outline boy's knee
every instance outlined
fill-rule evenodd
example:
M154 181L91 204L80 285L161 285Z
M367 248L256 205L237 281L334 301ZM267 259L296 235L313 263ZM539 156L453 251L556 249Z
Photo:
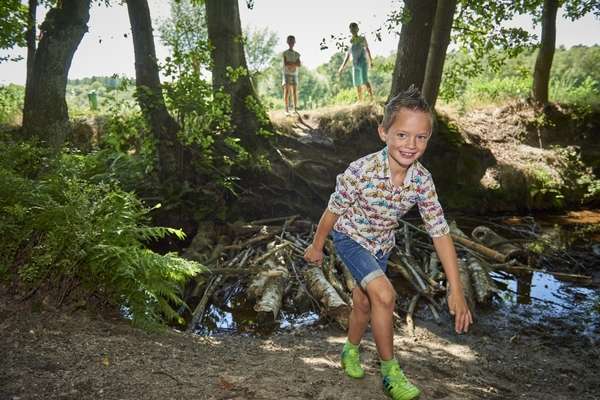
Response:
M389 291L383 291L379 293L378 300L382 307L387 308L394 309L396 301L396 296L395 292L393 290Z

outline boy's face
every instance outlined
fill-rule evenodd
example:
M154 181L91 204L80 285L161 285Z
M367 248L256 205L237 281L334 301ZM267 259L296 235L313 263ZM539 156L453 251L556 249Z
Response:
M407 168L423 154L426 148L428 140L431 135L431 120L429 114L406 109L402 109L396 117L387 132L379 125L379 132L380 138L387 144L390 160L390 165L393 169L394 165Z

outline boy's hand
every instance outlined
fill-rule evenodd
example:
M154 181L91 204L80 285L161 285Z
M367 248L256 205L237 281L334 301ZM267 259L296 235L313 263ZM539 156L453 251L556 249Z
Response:
M461 333L467 333L469 325L473 323L472 316L467 304L463 294L461 293L455 296L455 294L451 293L448 298L448 306L451 315L455 316L455 331L460 334Z
M303 258L306 262L311 263L317 263L318 266L321 267L323 255L323 251L316 249L311 243L305 250L304 256Z

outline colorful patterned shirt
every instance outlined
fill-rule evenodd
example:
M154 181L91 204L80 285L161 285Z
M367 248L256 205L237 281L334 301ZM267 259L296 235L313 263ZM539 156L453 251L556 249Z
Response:
M395 244L394 230L399 226L398 220L417 204L426 229L431 237L438 237L448 233L449 228L438 200L434 184L430 173L417 161L410 166L402 186L397 188L393 185L389 170L387 147L382 150L359 159L350 164L344 173L337 176L336 190L330 197L328 209L333 213L340 216L334 227L335 230L350 237L374 255L380 250L385 254L391 251Z

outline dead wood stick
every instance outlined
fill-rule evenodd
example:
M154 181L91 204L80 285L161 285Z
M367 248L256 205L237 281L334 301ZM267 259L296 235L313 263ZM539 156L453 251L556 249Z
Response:
M400 256L402 261L404 265L411 274L416 283L420 286L423 291L427 290L427 286L423 281L419 275L415 270L415 269L405 257Z
M509 258L503 254L489 248L480 244L476 243L469 239L461 236L450 233L451 236L454 242L456 242L485 256L492 259L502 263L506 262Z
M437 309L435 310L441 310L441 307L437 304L433 298L431 293L427 290L423 290L413 279L409 271L402 265L393 261L388 261L388 266L396 271L400 272L416 291L429 300L432 305Z
M263 267L257 267L255 268L223 268L213 269L206 271L204 270L200 272L200 274L211 275L238 275L261 274L267 276L278 276L282 274L282 272L277 270L270 269Z
M285 234L286 239L291 242L296 246L303 249L307 247L308 247L309 243L296 235L292 235L291 233L287 232Z
M250 222L250 225L262 225L274 222L284 221L288 221L288 225L289 224L299 217L299 215L291 215L293 216L283 217L278 217L274 218L255 221Z
M419 299L421 297L420 293L417 293L412 299L407 312L406 320L409 333L410 337L414 337L414 329L413 314Z
M427 299L431 306L430 310L433 316L435 321L438 325L442 323L441 319L438 313L439 304L429 297L427 297Z
M410 255L404 255L400 254L401 259L403 259L404 263L412 268L411 271L412 273L414 271L419 277L423 279L431 286L433 290L440 291L445 291L445 287L444 287L439 284L424 272L422 270L420 267Z
M283 227L278 227L269 232L264 234L258 235L246 241L239 244L227 245L229 246L224 246L221 250L235 249L239 250L256 243L262 242L272 238L279 233L283 231Z
M437 281L445 280L445 273L438 268L441 263L441 262L438 255L435 251L430 254L429 267L429 276L433 279Z
M512 270L531 272L535 272L552 275L561 280L585 284L590 284L592 281L592 276L586 275L569 274L565 273L555 272L542 270L520 265L513 260L513 262L506 263L502 264L488 264L492 270L501 270L514 271Z
M228 275L219 275L213 277L209 282L207 287L200 302L197 306L193 313L192 318L188 326L187 331L191 332L198 323L202 316L210 298L222 280L226 282ZM240 253L235 257L223 265L226 266L233 265L241 259L245 259L253 249L248 247L244 252Z
M187 328L187 332L192 332L197 325L201 318L207 305L208 301L222 280L228 276L219 275L210 281L208 286L204 293L202 298L200 302L194 311L192 318Z
M273 248L265 253L261 256L254 260L250 261L250 264L256 264L260 263L264 261L268 258L274 253L288 246L292 245L292 243L288 241L284 241L282 244L274 246Z

